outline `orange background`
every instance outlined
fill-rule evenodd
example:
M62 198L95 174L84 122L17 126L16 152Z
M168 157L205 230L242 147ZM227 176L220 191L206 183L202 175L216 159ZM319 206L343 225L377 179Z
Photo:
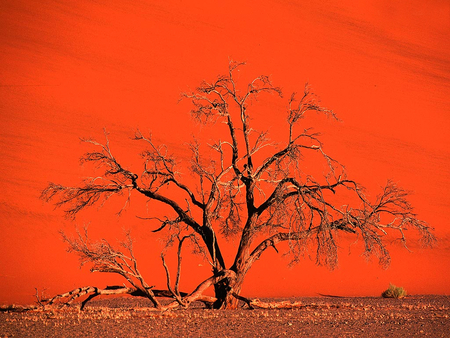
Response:
M289 95L293 91L301 91L306 81L311 84L325 106L333 109L344 122L334 124L320 119L316 129L323 131L326 150L346 165L350 176L364 184L373 195L390 178L414 193L411 199L420 217L435 227L439 241L432 251L411 244L411 254L394 243L390 246L393 258L391 267L384 271L374 262L366 262L356 247L342 246L339 269L331 272L306 259L290 270L281 255L269 251L252 267L242 293L248 296L294 296L324 294L355 295L379 295L391 282L403 286L412 294L449 294L448 272L450 267L448 217L450 210L449 114L450 110L450 5L448 1L294 1L230 1L217 4L213 1L130 2L108 1L108 5L91 2L27 1L8 0L0 2L0 182L3 191L0 197L0 303L32 303L35 287L51 295L85 285L104 286L122 282L119 278L88 273L88 268L78 269L77 257L66 252L57 230L73 231L74 227L89 223L93 237L104 237L113 242L121 237L122 228L131 229L142 271L149 283L161 288L166 287L159 255L160 243L147 231L154 226L139 220L134 216L145 216L145 202L135 195L127 212L120 217L115 215L124 200L117 199L101 209L82 213L75 222L64 220L61 211L39 200L40 193L50 181L70 185L91 174L90 168L79 166L78 158L88 149L78 138L91 136L101 140L104 126L110 133L111 145L118 157L138 171L137 160L141 146L129 139L137 128L152 132L157 142L166 142L173 151L184 151L183 143L200 130L191 124L188 103L177 104L180 92L192 89L204 79L212 79L225 72L229 58L249 62L245 72L251 76L266 74ZM198 257L185 257L182 289L189 290L209 271ZM228 245L225 257L229 263L233 254ZM279 123L267 115L269 123Z

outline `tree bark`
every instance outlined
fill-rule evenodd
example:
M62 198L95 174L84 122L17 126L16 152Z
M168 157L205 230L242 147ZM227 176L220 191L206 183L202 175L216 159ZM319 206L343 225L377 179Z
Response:
M239 304L239 299L234 295L239 295L245 278L245 273L237 273L229 278L225 278L218 283L214 285L215 291L216 302L213 304L213 308L218 309L236 309Z

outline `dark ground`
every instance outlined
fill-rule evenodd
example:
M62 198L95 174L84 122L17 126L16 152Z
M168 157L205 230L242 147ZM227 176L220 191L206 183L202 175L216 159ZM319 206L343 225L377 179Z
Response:
M162 313L150 309L150 304L144 299L136 299L122 298L93 301L87 305L85 310L80 312L77 307L62 310L44 311L39 310L24 312L0 312L0 337L184 337L349 337L450 337L450 296L409 296L404 299L387 299L371 297L357 298L332 298L328 297L289 299L302 302L303 307L296 309L272 310L250 310L246 308L237 310L205 310L198 307Z

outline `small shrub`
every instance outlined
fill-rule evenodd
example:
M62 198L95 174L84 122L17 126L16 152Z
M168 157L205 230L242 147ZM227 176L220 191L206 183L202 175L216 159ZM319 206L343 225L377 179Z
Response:
M383 292L382 295L383 298L402 298L406 297L407 293L407 291L402 287L398 287L392 284L390 284L388 289Z

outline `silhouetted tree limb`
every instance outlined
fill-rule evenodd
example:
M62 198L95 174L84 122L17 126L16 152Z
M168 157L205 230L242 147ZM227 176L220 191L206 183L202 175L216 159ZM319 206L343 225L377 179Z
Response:
M144 295L151 300L155 307L160 308L161 306L152 290L153 287L146 283L138 268L137 261L134 256L132 245L133 244L129 233L126 234L126 241L122 242L121 246L128 251L128 256L121 251L114 248L105 240L93 243L88 238L87 228L85 228L83 233L77 231L77 238L69 238L62 232L63 240L68 243L70 252L74 252L79 256L82 265L88 263L92 264L91 272L96 272L113 273L118 274L125 278L128 283L133 286L134 290L138 290Z

